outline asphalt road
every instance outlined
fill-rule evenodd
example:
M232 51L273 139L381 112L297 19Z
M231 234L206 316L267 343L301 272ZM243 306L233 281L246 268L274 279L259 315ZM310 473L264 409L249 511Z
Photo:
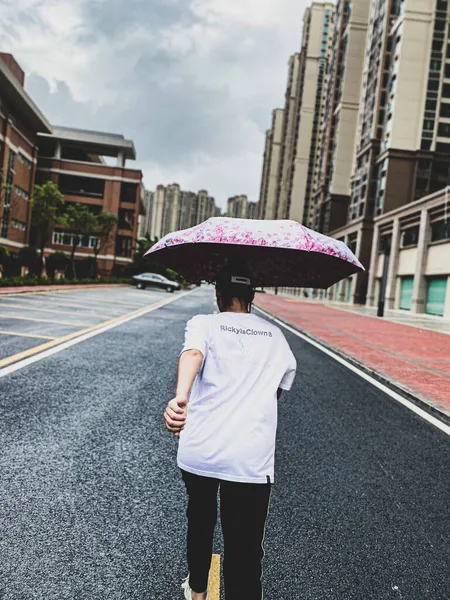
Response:
M186 320L195 314L213 311L212 291L204 287L174 302L0 378L0 600L144 600L181 599L180 582L185 575L185 492L176 467L176 441L162 427L162 410L174 390L176 364ZM264 580L266 600L450 600L450 484L450 438L312 346L290 333L285 334L298 360L298 375L293 390L280 399L276 476L265 540ZM137 303L142 306L167 297L160 292L125 290L103 293L106 311L102 315L96 295L98 318L107 320L115 301L124 314ZM75 304L89 306L88 291L75 294ZM213 552L223 553L219 529ZM8 341L0 337L0 348Z

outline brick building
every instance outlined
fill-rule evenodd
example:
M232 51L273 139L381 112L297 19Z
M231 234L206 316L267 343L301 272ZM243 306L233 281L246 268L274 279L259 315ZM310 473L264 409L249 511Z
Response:
M65 203L79 203L88 205L95 214L104 211L115 213L118 218L118 228L98 257L100 273L109 273L132 262L132 256L138 234L139 215L145 214L142 185L142 172L128 167L126 162L136 158L134 143L121 135L63 127L53 127L53 133L39 134L39 151L36 178L36 183L41 184L49 180L56 183L64 196ZM73 233L60 226L56 226L51 237L51 242L46 249L46 254L59 249L70 253ZM95 236L82 238L75 254L77 261L95 253L93 249L97 242ZM116 158L116 165L107 164L105 157Z
M30 201L33 191L38 149L38 133L50 133L51 125L24 90L24 73L13 57L8 54L0 53L0 171L3 182L0 192L0 244L8 249L14 262L15 256L17 261L17 272L20 268L17 255L21 248L28 244L31 214L31 205Z

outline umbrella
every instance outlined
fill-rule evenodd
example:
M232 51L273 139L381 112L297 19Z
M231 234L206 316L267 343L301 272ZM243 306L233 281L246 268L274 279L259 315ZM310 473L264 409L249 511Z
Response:
M344 243L314 231L294 221L288 220L256 220L221 217L215 217L191 228L168 234L147 251L146 256L150 256L155 263L159 263L176 271L192 282L204 280L213 281L216 274L225 264L240 262L245 263L251 270L254 286L274 287L278 286L323 288L324 289L353 274L365 269Z

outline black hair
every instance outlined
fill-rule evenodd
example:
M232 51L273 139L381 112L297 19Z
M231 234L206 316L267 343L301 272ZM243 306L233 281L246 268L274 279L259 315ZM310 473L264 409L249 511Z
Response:
M251 279L251 273L247 266L242 264L237 265L229 264L222 268L217 275L215 279L216 287L222 298L225 310L231 306L234 297L245 304L250 313L251 307L254 297L254 291Z

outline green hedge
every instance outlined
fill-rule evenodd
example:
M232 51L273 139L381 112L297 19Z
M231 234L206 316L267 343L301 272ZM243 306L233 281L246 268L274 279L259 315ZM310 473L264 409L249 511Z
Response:
M0 278L0 287L11 287L47 285L64 285L87 284L127 284L132 282L127 278L109 278L87 279L67 279L63 278L59 279L55 279L31 276L32 277L8 277Z

